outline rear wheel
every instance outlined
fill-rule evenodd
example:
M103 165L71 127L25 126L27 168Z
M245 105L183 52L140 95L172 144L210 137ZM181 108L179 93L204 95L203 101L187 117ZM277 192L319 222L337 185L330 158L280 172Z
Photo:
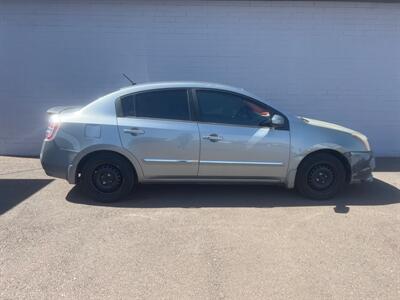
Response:
M104 202L113 202L121 199L130 193L135 183L135 173L130 163L124 158L118 155L109 153L100 153L89 158L82 167L79 186L85 194L95 201Z
M296 180L296 188L300 194L308 198L319 200L329 199L336 195L345 186L346 178L346 172L342 162L333 155L326 153L318 153L306 158L300 165L297 171Z

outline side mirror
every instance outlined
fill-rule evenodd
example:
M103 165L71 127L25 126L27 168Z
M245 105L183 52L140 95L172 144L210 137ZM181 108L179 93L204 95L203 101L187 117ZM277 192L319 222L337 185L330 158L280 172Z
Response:
M284 117L278 114L275 114L271 119L271 125L274 127L280 127L284 125L285 124L285 120Z

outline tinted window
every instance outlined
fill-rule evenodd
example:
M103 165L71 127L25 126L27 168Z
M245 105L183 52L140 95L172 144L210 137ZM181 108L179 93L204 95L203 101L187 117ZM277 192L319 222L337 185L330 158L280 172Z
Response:
M181 120L190 120L187 90L180 90L163 90L139 93L132 96L128 96L122 99L121 104L125 116L147 117L152 118L172 119Z
M134 97L133 95L129 95L124 97L121 99L121 107L123 115L124 116L133 116L135 115L134 104Z
M228 93L204 90L197 90L197 97L199 106L200 120L204 122L235 124L240 125L257 126L269 116L270 114L266 107L260 105L246 99L238 95Z

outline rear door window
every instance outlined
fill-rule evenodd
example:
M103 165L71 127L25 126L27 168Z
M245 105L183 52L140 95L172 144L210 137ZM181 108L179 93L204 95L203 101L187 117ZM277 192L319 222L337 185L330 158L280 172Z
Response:
M169 119L176 120L190 120L190 116L188 96L188 91L185 89L167 89L169 90L148 91L126 96L121 99L121 107L124 116L133 116L147 118Z

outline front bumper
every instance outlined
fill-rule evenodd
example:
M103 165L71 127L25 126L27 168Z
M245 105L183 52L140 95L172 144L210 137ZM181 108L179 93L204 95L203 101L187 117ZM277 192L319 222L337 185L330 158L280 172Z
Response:
M364 182L365 181L369 182L373 181L373 177L372 172L375 167L375 160L372 151L357 151L353 152L344 153L350 165L351 173L350 183Z

